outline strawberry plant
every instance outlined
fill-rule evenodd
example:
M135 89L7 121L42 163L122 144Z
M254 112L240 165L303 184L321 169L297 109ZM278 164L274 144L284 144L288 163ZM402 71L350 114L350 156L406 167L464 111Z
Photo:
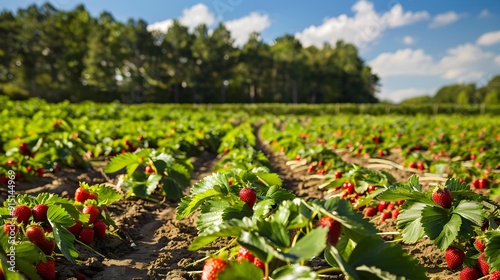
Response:
M105 168L105 172L109 173L113 173L123 169L127 169L127 174L123 175L119 185L126 195L126 198L138 197L139 198L147 198L158 189L160 194L174 200L180 199L183 195L183 191L190 183L192 163L181 154L171 153L148 149L143 150L139 150L134 153L126 153L113 157L111 161ZM138 168L143 167L143 169Z

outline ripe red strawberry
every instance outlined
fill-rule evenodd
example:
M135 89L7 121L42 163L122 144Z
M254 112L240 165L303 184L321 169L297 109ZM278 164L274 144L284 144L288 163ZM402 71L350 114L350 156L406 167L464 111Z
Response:
M228 263L225 261L219 258L211 258L207 260L206 260L204 264L202 273L201 280L215 280L217 279L217 275L227 267Z
M253 189L245 187L240 190L239 195L240 199L244 202L252 208L256 201L256 193Z
M316 166L314 164L310 164L308 167L307 172L310 173L311 173L315 170Z
M9 166L11 166L17 163L13 160L11 159L10 159L8 160L7 160L6 164Z
M0 280L3 280L4 278L4 274L2 269L0 266Z
M481 239L479 237L475 240L474 244L476 248L479 252L484 252L485 248L485 246Z
M258 267L264 272L265 272L265 263L260 260L261 259L255 258L253 264L254 262L254 265Z
M84 243L88 245L89 245L93 242L94 236L94 229L92 228L82 228L80 232L79 239Z
M90 192L88 198L88 199L92 199L97 201L98 199L98 195L96 193L92 192Z
M56 278L56 272L55 263L53 259L48 259L46 263L42 262L44 261L39 261L37 265L36 266L37 273L45 280L55 280Z
M380 221L383 222L387 219L390 219L392 216L391 212L384 212L386 211L382 212L381 216Z
M378 213L376 212L378 212L376 208L372 207L368 207L365 209L365 213L364 216L367 217L372 217Z
M101 211L100 210L97 206L92 204L88 204L83 208L82 213L90 215L88 223L90 224L94 222L97 218Z
M47 255L52 255L53 251L54 253L55 244L55 240L53 239L49 240L43 240L45 241L40 244L37 244L37 245L42 251L43 252Z
M393 209L391 212L391 218L395 219L399 216L399 212L400 212L399 208L395 208L397 209Z
M353 194L355 192L355 188L353 183L349 182L345 182L343 185L343 189L344 187L345 191L346 189L348 194Z
M392 202L389 202L386 208L387 210L391 211L395 209L396 203L391 201Z
M43 228L46 233L50 233L53 232L53 228L49 225L45 225L47 226L43 226Z
M474 188L474 189L478 189L480 188L479 181L480 180L473 180L471 183Z
M323 159L320 159L318 162L318 166L322 167L323 165L324 167L324 163L325 163Z
M40 177L42 177L44 174L44 168L42 167L38 167L36 171L37 171L37 175Z
M328 241L331 245L335 246L337 243L341 233L341 225L339 222L328 216L325 216L321 217L317 224L317 226L330 228L327 235Z
M496 271L492 273L491 273L488 279L489 280L500 280L500 271Z
M145 170L144 172L148 174L152 174L156 172L155 171L152 166L148 166L150 165L146 166Z
M370 193L374 191L377 187L374 185L370 185L367 190L369 191L367 192L371 192Z
M442 207L447 209L451 208L452 204L452 195L450 191L446 188L442 189L438 187L433 191L432 196L432 200L436 203Z
M420 170L424 170L425 168L425 166L423 162L422 161L418 161L417 164L417 169Z
M28 206L24 205L19 205L14 208L12 216L13 217L17 218L17 222L20 223L24 223L24 225L27 225L30 217L31 217L31 210Z
M20 152L24 155L29 155L31 153L30 149L26 143L21 143L19 147Z
M44 243L46 241L45 236L45 232L42 226L38 225L30 225L26 230L26 234L30 241L37 245Z
M487 179L484 179L482 178L478 180L479 189L483 189L488 187L489 183Z
M240 247L237 256L237 261L240 262L244 259L249 261L249 262L253 263L255 259L255 256L249 251L245 248L241 246Z
M75 225L66 228L76 237L78 237L82 228L82 223L78 221L75 222Z
M458 268L463 264L463 259L464 261L465 254L462 250L452 246L449 246L447 250L445 252L445 257L447 265L450 270L454 270Z
M417 168L417 164L414 162L410 162L409 164L409 168L413 168L413 169Z
M86 276L85 278L85 274L82 273L78 273L76 276L77 280L85 280Z
M81 203L85 202L88 198L90 193L85 189L81 187L79 187L75 192L75 198L74 196L75 201L81 202Z
M35 206L34 206L32 210L33 217L35 222L43 222L47 221L47 212L49 207L47 205L43 204L39 204Z
M105 222L101 220L96 220L94 224L94 232L96 237L100 238L104 238L106 234L106 224Z
M476 268L470 267L466 267L462 269L460 273L460 280L477 280L479 277L479 272Z
M10 232L13 231L16 235L18 232L18 226L9 222L6 222L4 225L3 231L6 235L10 235Z
M336 179L340 179L342 176L343 175L342 172L338 171L337 170L334 174L334 178Z
M377 207L378 211L381 212L385 209L386 209L386 208L388 204L386 201L380 201Z
M483 253L479 256L478 261L478 265L483 275L488 275L489 273L489 266L485 259L486 257L487 256Z

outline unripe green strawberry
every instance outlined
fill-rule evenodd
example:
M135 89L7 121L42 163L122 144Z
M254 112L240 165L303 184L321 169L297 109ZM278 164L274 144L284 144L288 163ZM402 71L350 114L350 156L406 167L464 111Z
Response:
M215 280L217 279L217 275L221 272L227 267L228 263L225 261L219 258L211 258L207 260L206 260L204 264L202 273L201 280Z

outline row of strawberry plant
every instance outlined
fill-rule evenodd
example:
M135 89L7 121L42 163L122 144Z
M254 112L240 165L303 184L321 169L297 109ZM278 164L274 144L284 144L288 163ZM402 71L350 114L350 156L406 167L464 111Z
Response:
M472 121L458 117L454 120L457 125L450 127L444 124L444 117L436 117L431 120L434 124L430 126L428 118L414 118L416 119L360 116L356 117L342 117L302 118L287 116L286 123L284 119L265 124L262 131L264 137L275 151L281 151L290 159L300 160L305 156L309 165L308 170L324 173L332 173L343 169L346 165L338 159L332 150L348 152L355 156L379 157L384 158L393 153L400 155L404 158L405 164L416 171L421 170L440 174L444 173L469 182L476 188L492 188L491 197L500 195L499 181L500 177L500 133L491 118L479 118ZM323 171L324 160L317 158L322 156L337 159L329 163L328 171ZM324 150L328 150L330 154L325 154Z
M447 265L450 270L461 270L461 279L478 279L480 275L487 276L491 279L497 279L500 274L500 204L493 201L472 191L469 185L456 179L450 179L442 186L437 186L434 190L423 191L417 176L412 176L406 184L401 183L395 184L380 194L377 198L389 201L406 200L397 219L397 226L401 233L403 242L411 244L425 238L431 239L437 247L444 251Z
M354 279L364 279L375 276L390 275L403 277L411 275L412 279L426 279L422 268L396 245L386 243L377 235L374 227L346 201L339 198L306 201L283 189L279 175L271 172L262 164L267 162L263 155L256 157L241 157L231 154L231 150L225 150L223 141L220 151L225 154L220 171L203 179L191 188L190 195L183 198L177 210L177 219L182 219L199 210L197 223L198 235L189 247L190 250L197 250L222 237L232 238L229 244L207 259L202 274L202 279L234 279L238 277L245 279L302 279L318 279L319 275L326 273L345 274ZM251 126L237 128L241 137L246 139L242 143L254 143ZM397 266L390 265L367 252L375 254L383 253L392 258L396 258ZM325 266L316 272L307 262L314 258L323 259ZM252 145L246 145L236 147L253 150Z
M4 279L31 279L56 280L56 261L63 257L73 264L77 263L80 254L75 245L75 241L88 249L93 242L94 238L104 238L107 233L117 236L115 232L117 229L107 210L107 206L120 199L121 195L113 188L102 185L90 186L82 182L75 194L75 200L60 197L56 194L40 193L35 197L23 194L8 200L0 210L2 231L0 233L0 272Z

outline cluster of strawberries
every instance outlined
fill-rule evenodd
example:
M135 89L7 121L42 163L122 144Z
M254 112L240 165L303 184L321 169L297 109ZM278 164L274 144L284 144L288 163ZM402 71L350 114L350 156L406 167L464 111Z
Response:
M98 195L80 186L76 191L74 197L75 201L82 203L84 206L80 211L84 214L89 214L89 219L87 223L83 224L79 221L75 221L75 225L67 228L73 235L86 244L91 244L96 236L98 238L103 238L105 237L107 225L103 219L101 219L101 210L95 203L98 199Z
M9 222L4 224L4 233L12 235L11 232L14 231L16 235L19 231L19 227L26 227L26 235L30 241L36 245L42 252L48 256L52 256L55 248L55 241L52 235L51 236L52 228L47 219L48 206L44 204L39 204L31 208L27 205L17 205L12 212L12 217L16 219L16 225ZM46 263L40 260L36 265L37 273L44 279L48 280L56 278L56 271L54 259L48 257Z

